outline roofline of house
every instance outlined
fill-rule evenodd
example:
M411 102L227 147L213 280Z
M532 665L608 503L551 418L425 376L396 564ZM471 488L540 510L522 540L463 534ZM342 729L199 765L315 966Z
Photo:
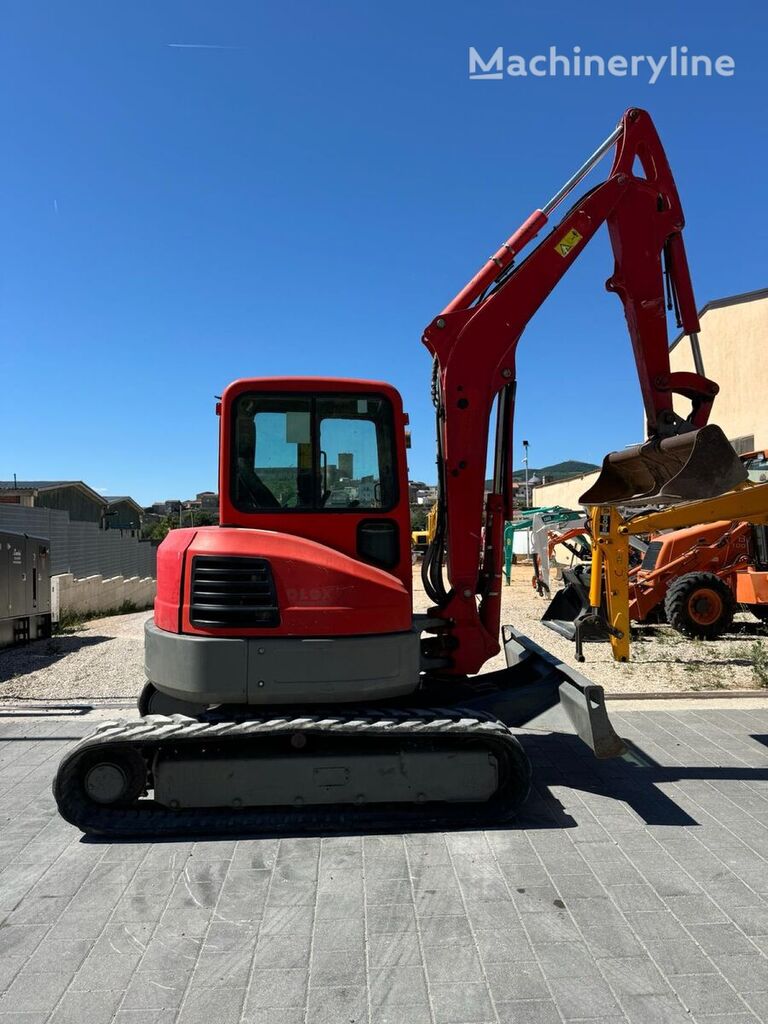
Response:
M30 494L35 495L44 492L60 489L63 487L74 487L80 490L90 497L97 500L100 504L106 506L107 504L105 497L94 490L82 481L74 480L50 482L42 486L28 487L21 485L14 487L4 489L3 493L12 495L15 494Z
M710 310L757 300L764 298L768 298L768 288L765 288L723 297L709 301L698 311L699 319ZM687 336L683 331L670 343L670 352L674 349L681 340Z
M120 496L118 497L114 497L110 499L105 499L107 505L110 506L124 502L130 504L139 514L143 514L143 508L134 499L129 496Z
M105 506L107 503L105 497L83 482L79 480L60 482L47 487L40 488L36 488L37 492L57 489L62 486L73 486L79 489L89 496L98 501L100 504Z

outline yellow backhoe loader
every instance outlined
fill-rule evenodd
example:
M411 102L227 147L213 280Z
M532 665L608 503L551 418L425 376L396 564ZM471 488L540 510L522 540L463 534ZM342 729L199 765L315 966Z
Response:
M563 592L557 595L544 620L549 628L575 641L577 660L584 661L583 640L608 637L614 660L626 663L630 656L630 566L629 557L630 537L736 520L758 526L768 524L768 483L758 484L746 482L718 496L686 502L652 512L628 515L615 504L592 505L588 507L589 528L592 539L592 554L589 591L589 606L572 619L558 617L557 603Z

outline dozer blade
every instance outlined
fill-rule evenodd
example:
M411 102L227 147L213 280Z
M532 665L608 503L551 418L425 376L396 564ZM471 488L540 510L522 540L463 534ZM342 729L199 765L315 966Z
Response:
M638 502L667 505L716 497L744 483L748 476L746 469L720 427L710 424L700 429L661 440L652 440L605 456L598 480L580 497L581 504L595 506Z
M478 688L478 695L464 702L466 707L492 714L511 728L535 729L576 734L598 758L613 758L622 754L627 747L614 730L606 710L603 687L595 684L510 626L503 626L503 643L507 668L478 677L487 684L487 689Z

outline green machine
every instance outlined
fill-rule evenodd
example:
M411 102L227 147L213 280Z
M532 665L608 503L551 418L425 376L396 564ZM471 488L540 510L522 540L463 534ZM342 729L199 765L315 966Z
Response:
M583 511L577 511L559 506L551 506L549 507L535 507L521 510L521 519L510 521L505 524L504 537L504 572L506 584L510 585L511 575L511 568L514 557L514 533L525 530L532 530L534 526L534 520L547 526L568 522L583 516Z

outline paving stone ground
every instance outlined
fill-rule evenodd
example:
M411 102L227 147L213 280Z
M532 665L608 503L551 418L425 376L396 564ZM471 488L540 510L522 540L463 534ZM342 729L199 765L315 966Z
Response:
M56 815L49 785L62 752L93 725L89 718L34 716L5 705L0 717L0 1024L573 1024L745 1024L768 1020L768 708L611 712L618 731L634 743L632 757L599 764L576 739L529 733L523 739L536 767L536 788L522 818L512 827L483 832L119 843L86 841Z

